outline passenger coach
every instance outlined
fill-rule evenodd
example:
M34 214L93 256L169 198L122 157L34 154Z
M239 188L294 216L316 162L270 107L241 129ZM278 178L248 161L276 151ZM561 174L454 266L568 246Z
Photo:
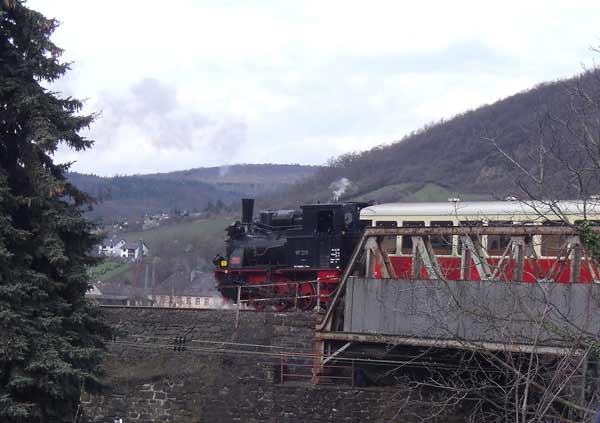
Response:
M515 225L538 225L551 226L562 225L565 220L573 224L583 221L600 222L600 202L559 201L552 206L540 202L502 201L482 201L464 202L452 198L448 202L412 203L393 203L370 206L361 210L361 221L366 226L390 228L403 227L465 227L474 226L503 227ZM451 236L430 236L429 241L434 252L448 279L460 279L460 274L462 253L458 235ZM391 236L385 238L382 246L390 257L391 262L399 278L410 278L413 250L412 236ZM550 270L558 259L566 263L570 257L564 257L565 236L553 235L534 235L532 242L539 262L546 271ZM510 236L500 235L482 235L478 240L490 265L496 265L511 241ZM532 269L528 270L525 279L531 281L539 280ZM568 272L564 272L555 279L559 281L568 281ZM586 270L581 279L593 280L590 272ZM429 277L424 273L423 278Z

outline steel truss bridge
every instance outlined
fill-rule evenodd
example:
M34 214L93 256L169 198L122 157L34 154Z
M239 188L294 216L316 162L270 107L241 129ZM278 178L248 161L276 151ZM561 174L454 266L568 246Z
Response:
M313 368L313 382L318 384L327 372L324 366L351 362L354 357L376 357L383 362L388 354L399 350L472 351L484 353L521 354L556 357L570 357L571 367L578 375L569 396L583 400L584 392L589 392L589 387L584 386L591 355L588 340L600 338L600 275L597 264L574 226L558 226L525 225L500 227L469 226L465 227L431 227L367 228L355 249L329 307L316 328L316 355ZM384 247L386 237L411 237L410 273L399 278L394 263L395 257L388 255ZM460 254L454 256L456 268L449 272L447 266L448 258L436 253L431 241L435 237L451 237ZM557 250L551 260L537 255L535 243L543 236L553 236L557 243ZM501 254L492 258L483 246L482 237L499 236L508 241Z

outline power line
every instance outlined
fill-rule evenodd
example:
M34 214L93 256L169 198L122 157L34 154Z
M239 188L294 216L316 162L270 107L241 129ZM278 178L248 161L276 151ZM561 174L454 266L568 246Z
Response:
M392 366L405 367L436 368L441 369L453 370L460 367L464 370L469 370L463 361L455 366L440 362L405 360L391 360L364 358L348 357L335 357L335 361L351 363L356 362L372 365L388 367ZM185 347L188 351L210 354L229 354L259 357L281 358L309 359L313 360L322 357L315 353L290 352L286 353L282 353L263 351L254 351L219 348ZM167 344L145 343L121 341L117 341L114 343L131 347L138 348L161 350L172 350L175 344ZM468 366L474 369L478 369L478 367ZM286 363L292 366L296 363Z

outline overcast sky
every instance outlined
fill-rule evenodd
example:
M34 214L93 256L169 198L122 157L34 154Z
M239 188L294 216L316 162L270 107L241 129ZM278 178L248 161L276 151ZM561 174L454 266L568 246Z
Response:
M55 91L86 99L86 110L101 112L89 135L97 141L93 149L83 154L62 150L56 156L61 161L76 161L73 170L104 175L143 173L238 163L285 163L324 164L330 157L394 141L426 124L489 103L547 80L568 77L592 66L596 56L589 48L600 44L600 2L594 1L448 1L223 1L143 1L101 2L86 0L30 0L27 5L63 22L52 39L66 51L65 59L75 62L72 71L54 86Z

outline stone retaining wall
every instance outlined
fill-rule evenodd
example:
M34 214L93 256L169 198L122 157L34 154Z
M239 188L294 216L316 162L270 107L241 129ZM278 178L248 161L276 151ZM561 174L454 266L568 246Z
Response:
M246 423L315 422L391 422L396 413L397 389L354 389L342 386L313 386L308 379L279 383L279 358L276 351L311 352L314 347L313 334L315 315L307 313L242 312L236 329L234 310L189 310L106 308L107 318L120 332L115 343L111 344L105 366L108 389L103 395L83 397L85 421L114 423L115 418L123 418L123 423L136 422L205 422L209 423L242 422ZM239 353L218 350L222 345L205 341L268 345L289 349L267 349L255 347L224 344L226 350L246 350ZM185 351L173 351L173 337L183 337L187 339ZM273 355L258 353L272 351ZM407 421L399 417L396 421Z

